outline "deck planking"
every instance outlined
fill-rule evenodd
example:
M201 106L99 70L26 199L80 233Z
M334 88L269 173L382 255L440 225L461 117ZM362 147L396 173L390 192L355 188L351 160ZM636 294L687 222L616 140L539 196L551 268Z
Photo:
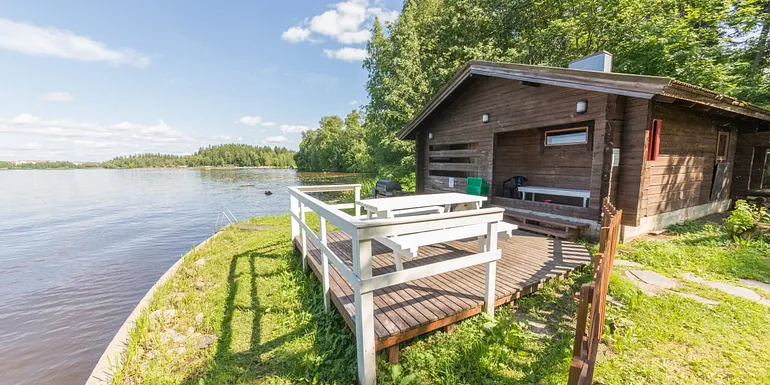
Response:
M377 350L389 347L480 313L484 302L485 278L485 265L478 265L463 269L436 275L374 291L374 324ZM499 239L498 246L502 251L502 257L497 263L497 271L495 293L497 307L536 291L552 278L565 276L591 262L591 255L584 247L572 242L537 235L515 230L513 236L507 240ZM478 253L478 243L475 239L420 247L416 260L402 262L405 269ZM355 308L352 288L330 263L329 275L331 300L344 319L349 328L355 333ZM372 272L373 276L394 272L395 268L392 250L378 242L372 241ZM327 245L352 270L352 239L342 231L327 232ZM320 251L307 239L309 265L317 278L321 281L322 261ZM296 236L294 246L300 250L300 238Z

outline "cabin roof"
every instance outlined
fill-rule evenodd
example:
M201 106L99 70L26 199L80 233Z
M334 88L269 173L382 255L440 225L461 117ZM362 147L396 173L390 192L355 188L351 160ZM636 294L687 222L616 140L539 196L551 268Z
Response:
M413 139L415 129L464 85L470 78L491 77L586 90L646 99L653 99L670 102L679 101L687 103L692 106L698 105L724 112L728 115L751 120L770 121L770 110L765 109L717 92L668 77L652 76L530 65L483 61L471 61L456 71L451 79L398 133L399 139Z

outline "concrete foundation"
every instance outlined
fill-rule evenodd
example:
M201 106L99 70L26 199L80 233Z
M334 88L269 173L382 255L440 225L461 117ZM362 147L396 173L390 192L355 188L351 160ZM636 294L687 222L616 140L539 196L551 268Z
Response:
M652 232L665 229L671 225L687 220L696 219L712 214L725 211L729 209L731 202L730 198L725 200L717 201L664 213L654 216L642 218L639 226L622 226L621 233L622 241L627 241Z

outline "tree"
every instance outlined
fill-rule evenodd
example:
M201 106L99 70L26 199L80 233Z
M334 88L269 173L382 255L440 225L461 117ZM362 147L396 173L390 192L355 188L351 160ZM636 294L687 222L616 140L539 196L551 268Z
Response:
M368 57L362 64L368 75L366 86L370 101L364 108L364 136L372 166L383 177L403 177L414 171L414 142L397 140L396 134L449 79L458 67L473 59L565 67L573 60L600 50L611 51L614 56L614 71L619 72L672 77L764 105L770 104L770 0L526 0L510 1L488 0L406 0L397 21L384 26L375 18L367 48ZM335 162L322 169L340 169L352 163L349 157L342 161L339 153L328 154L327 133L306 134L297 159L315 170L323 158Z

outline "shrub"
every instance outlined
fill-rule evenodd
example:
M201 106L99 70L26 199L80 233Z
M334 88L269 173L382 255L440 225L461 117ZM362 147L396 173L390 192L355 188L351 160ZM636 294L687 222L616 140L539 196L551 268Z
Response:
M729 235L736 237L740 237L749 232L756 229L758 223L767 220L768 213L767 213L765 208L759 208L755 205L747 202L744 200L737 200L735 204L735 208L729 217L725 218L724 223L725 228Z

